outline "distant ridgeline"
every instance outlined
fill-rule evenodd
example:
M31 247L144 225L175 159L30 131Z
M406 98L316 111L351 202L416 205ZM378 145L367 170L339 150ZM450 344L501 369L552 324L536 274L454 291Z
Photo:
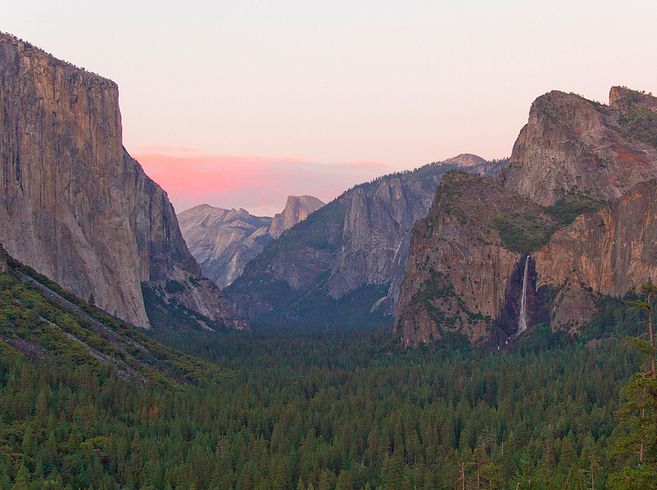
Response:
M311 196L288 196L284 210L273 217L261 217L252 215L244 209L234 209L228 210L206 205L196 206L179 214L178 218L183 236L191 252L200 265L204 274L222 289L231 284L242 272L246 263L259 254L270 240L277 238L284 232L324 205L323 201Z
M505 347L534 325L544 322L556 330L576 334L590 321L604 296L621 297L657 277L657 97L613 86L608 107L572 94L551 92L538 98L532 105L528 123L520 132L508 165L499 178L477 177L455 172L445 176L427 217L416 222L412 235L410 256L403 280L394 331L406 346L458 337L478 345Z
M369 183L356 186L313 213L309 217L266 245L263 251L247 264L242 275L223 292L236 303L240 314L257 323L284 327L292 325L319 327L371 326L392 323L399 286L407 257L411 230L415 221L426 216L439 182L448 171L459 169L478 175L497 175L506 161L488 162L476 156L465 154L443 162L429 164L415 170L383 176Z

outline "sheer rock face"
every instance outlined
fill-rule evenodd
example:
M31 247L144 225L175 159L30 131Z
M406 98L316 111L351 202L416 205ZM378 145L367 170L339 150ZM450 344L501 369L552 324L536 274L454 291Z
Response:
M6 251L2 245L1 243L0 246L0 273L2 273L7 272L8 268L8 264L7 261L8 257Z
M592 315L592 293L621 296L632 289L636 289L650 280L657 281L657 184L654 180L638 184L617 201L609 204L597 212L580 216L570 225L556 232L545 246L534 254L539 282L548 284L563 291L562 298L568 300L570 296L577 296L583 306L562 305L556 300L554 307L554 326L558 328L566 326L571 329L588 321Z
M268 242L307 217L311 213L320 208L323 204L320 200L311 196L289 196L284 210L273 218L253 216L243 209L235 210L227 210L206 205L200 205L180 213L178 217L182 233L192 254L200 264L204 274L222 289L234 282L241 274L247 262L257 256Z
M274 239L279 237L282 233L298 223L306 219L308 215L325 205L322 201L312 196L288 196L284 210L274 216L269 227L268 234Z
M509 165L502 175L505 187L531 199L542 205L551 205L568 193L581 193L604 201L617 199L635 184L657 177L657 148L649 142L632 134L633 112L640 109L656 111L657 99L649 95L614 86L610 92L610 105L606 106L585 99L577 95L554 91L535 99L530 111L528 124L522 129L514 146Z
M410 172L385 176L369 183L356 186L322 208L266 246L262 253L247 265L242 276L226 290L226 294L235 301L241 314L260 321L279 324L297 323L302 324L339 325L349 320L362 325L390 317L394 309L407 256L413 222L426 215L438 184L445 173L462 165L474 173L498 171L501 165L490 164L467 154L462 160L457 157L449 163L431 164Z
M395 330L406 346L443 338L450 333L463 334L471 343L502 342L517 327L522 286L522 267L529 252L529 325L546 321L553 328L575 333L594 316L598 295L620 296L650 280L657 281L657 140L657 99L644 93L614 86L611 90L609 107L556 91L538 98L532 106L529 123L520 133L509 166L502 171L501 184L462 175L445 179L427 219L418 222L413 233L410 256L401 290ZM600 203L595 212L567 204L574 195L577 201L585 195Z
M0 183L2 190L0 201L0 239L10 254L83 298L93 297L98 306L137 326L150 327L141 290L142 283L157 287L171 278L183 283L186 289L175 294L183 304L216 321L237 327L244 326L229 303L202 281L199 267L185 246L174 212L165 192L147 177L139 165L123 148L117 84L58 60L40 50L9 35L0 34Z
M496 327L504 327L501 337L514 334L515 324L500 326L506 305L517 312L525 255L504 246L496 220L505 215L511 220L519 220L532 215L549 227L552 218L544 214L540 207L528 199L507 191L493 179L454 172L446 175L439 188L428 216L415 224L411 241L410 254L401 288L394 331L406 346L438 340L450 334L460 334L476 345L489 339Z

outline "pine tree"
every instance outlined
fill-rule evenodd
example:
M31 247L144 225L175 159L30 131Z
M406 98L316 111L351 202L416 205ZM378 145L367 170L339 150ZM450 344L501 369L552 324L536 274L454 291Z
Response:
M611 488L630 489L657 488L657 372L655 368L655 350L653 330L653 314L654 301L657 294L657 288L649 283L642 287L643 297L631 304L647 313L648 341L641 337L631 340L647 361L647 368L634 375L622 392L626 401L616 413L618 422L610 447L610 455L617 465L617 470L611 474L608 483Z

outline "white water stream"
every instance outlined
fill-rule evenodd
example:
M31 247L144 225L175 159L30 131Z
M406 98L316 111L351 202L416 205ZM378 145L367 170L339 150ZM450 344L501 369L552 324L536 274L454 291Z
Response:
M528 255L525 262L523 278L521 299L520 310L518 321L518 325L517 334L521 334L523 332L527 330L527 288L528 276L529 264L530 256Z

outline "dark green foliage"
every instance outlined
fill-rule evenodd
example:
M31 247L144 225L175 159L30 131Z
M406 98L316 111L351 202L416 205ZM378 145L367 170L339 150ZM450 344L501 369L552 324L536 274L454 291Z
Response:
M653 315L657 293L657 288L651 284L646 284L641 289L641 294L628 303L641 314L642 320L639 324L644 328L640 329L648 334L630 338L629 343L641 353L644 363L643 369L633 375L630 381L621 391L625 401L616 414L618 424L612 436L609 451L611 462L616 471L611 474L609 480L611 488L638 490L657 487L657 369L655 363L655 348L653 339L654 327Z
M546 327L533 330L510 352L482 352L465 345L411 350L399 350L395 339L376 329L260 329L252 333L162 329L150 333L156 339L211 361L212 365L176 354L130 330L135 338L184 372L194 372L196 383L178 384L159 376L145 383L123 378L38 321L39 316L53 315L59 326L68 318L34 290L20 285L12 275L0 275L0 313L3 339L37 340L46 355L34 356L0 340L0 488L241 488L403 488L452 489L458 483L462 463L468 488L476 488L477 477L488 488L548 488L589 488L591 467L596 488L604 489L611 463L606 453L618 402L618 389L637 368L637 355L622 343L610 340L591 345L590 337L626 334L637 313L612 300L604 304L596 323L576 341L552 335ZM120 355L102 338L73 317L67 330L114 355ZM128 326L78 301L118 331Z
M569 193L558 200L551 206L544 208L545 212L555 218L557 227L561 227L566 226L574 221L576 217L582 214L590 213L598 210L605 203L587 196L580 194Z
M523 254L531 253L546 244L550 237L557 228L553 221L547 220L544 216L535 214L524 214L520 215L500 214L495 220L495 224L498 230L503 246L508 249Z
M620 114L619 123L633 136L642 141L657 147L657 113L645 108L638 107Z
M555 231L573 222L577 216L598 210L604 203L593 199L585 195L569 193L557 201L551 206L542 208L543 215L536 213L519 215L501 214L496 218L495 223L504 247L510 250L525 254L535 251L545 245Z
M293 291L284 281L275 281L269 284L278 290L278 294L271 296L284 301L284 310L280 306L275 308L271 313L262 315L256 324L271 326L296 326L307 325L311 328L334 326L351 327L362 325L366 325L370 328L380 326L391 326L393 318L383 314L384 308L380 308L370 311L375 302L387 295L389 285L366 285L348 293L339 299L334 299L329 295L324 285L329 276L325 274L317 283L321 286L307 291Z
M72 367L86 365L102 371L111 372L123 379L133 378L138 384L148 380L167 383L173 380L196 380L212 366L173 352L137 332L134 328L77 298L61 290L56 284L12 260L9 273L0 274L0 344L8 346L31 360L54 362ZM44 296L43 285L52 297Z
M183 291L187 288L185 288L184 284L183 284L175 280L167 280L166 283L166 291L170 294L172 294Z

